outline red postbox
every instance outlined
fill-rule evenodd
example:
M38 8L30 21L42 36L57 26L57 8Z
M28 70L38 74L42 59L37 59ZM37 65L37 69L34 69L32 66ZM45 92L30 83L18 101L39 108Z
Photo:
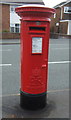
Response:
M21 107L31 109L35 109L42 108L46 105L47 89L47 80L48 74L47 76L48 70L48 60L49 42L50 25L50 21L49 17L56 12L54 11L56 10L49 8L48 8L44 6L32 5L28 5L20 7L19 7L15 9L16 13L21 17L21 82L20 97L20 101Z

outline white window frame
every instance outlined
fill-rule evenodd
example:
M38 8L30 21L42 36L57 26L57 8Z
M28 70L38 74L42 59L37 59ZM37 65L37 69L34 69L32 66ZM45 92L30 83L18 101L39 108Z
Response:
M21 24L15 23L15 25L18 24L19 26L15 26L15 34L16 33L20 33L20 25ZM19 30L19 32L16 32L16 28L18 28Z
M19 23L15 23L15 24L11 24L10 27L10 32L13 33L20 33L20 25ZM11 27L15 28L14 29L14 32L11 31ZM19 32L16 32L16 28L18 28L19 28ZM14 25L17 24L19 24L19 26L17 27Z
M64 13L66 13L71 14L71 12L68 12L69 8L71 11L71 7L66 7L65 5L64 9Z

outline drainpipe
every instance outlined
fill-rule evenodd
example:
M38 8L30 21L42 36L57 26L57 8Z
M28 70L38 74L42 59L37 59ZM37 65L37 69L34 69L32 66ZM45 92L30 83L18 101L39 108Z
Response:
M61 20L62 20L63 15L63 11L62 10L63 10L61 6Z

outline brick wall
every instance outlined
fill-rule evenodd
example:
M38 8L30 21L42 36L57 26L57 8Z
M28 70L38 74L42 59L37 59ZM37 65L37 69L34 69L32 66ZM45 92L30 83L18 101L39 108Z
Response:
M2 39L20 39L20 33L3 33L1 34L0 32L0 40L2 35Z
M65 34L67 34L68 28L68 22L61 22L60 25L59 30L60 28L60 33Z
M10 30L10 5L4 4L2 4L2 31L5 32L3 31L9 32Z
M60 32L59 31L59 27L55 25L57 24L55 23L59 23L61 14L61 10L62 9L58 8L56 10L56 15L55 19L52 15L51 20L50 28L52 33L54 31L56 33Z
M0 4L0 32L2 32L2 4Z

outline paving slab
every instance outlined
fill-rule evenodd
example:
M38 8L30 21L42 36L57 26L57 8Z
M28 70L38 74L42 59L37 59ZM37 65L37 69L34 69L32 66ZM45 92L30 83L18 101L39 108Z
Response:
M34 109L34 111L22 109L20 106L20 96L18 95L8 96L4 96L3 99L3 118L69 118L69 91L67 90L63 90L65 91L61 91L49 92L47 96L47 103L46 107L40 110L36 110L36 112Z

